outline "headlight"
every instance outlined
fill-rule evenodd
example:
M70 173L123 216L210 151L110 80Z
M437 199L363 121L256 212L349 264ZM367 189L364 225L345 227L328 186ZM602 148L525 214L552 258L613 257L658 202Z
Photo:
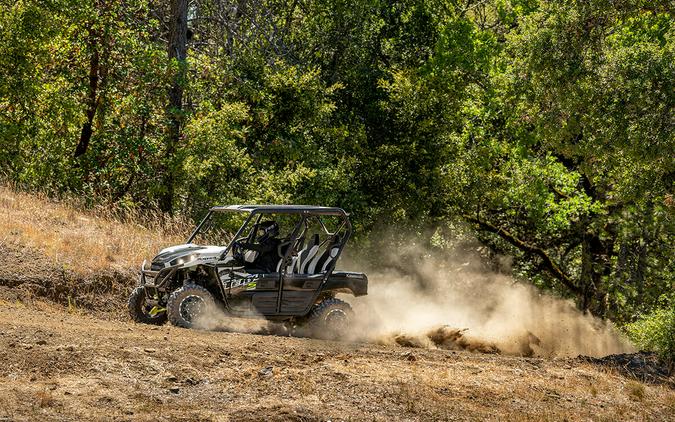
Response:
M181 257L175 259L170 262L170 266L172 266L181 265L192 261L196 259L197 256L195 254L192 254Z

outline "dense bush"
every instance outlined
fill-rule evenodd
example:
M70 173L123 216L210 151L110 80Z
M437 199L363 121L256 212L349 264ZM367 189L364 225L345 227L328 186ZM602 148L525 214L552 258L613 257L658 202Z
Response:
M629 336L637 346L657 353L661 358L670 363L671 369L675 363L675 307L665 305L668 307L658 308L650 313L643 316L634 323L627 325L626 329Z

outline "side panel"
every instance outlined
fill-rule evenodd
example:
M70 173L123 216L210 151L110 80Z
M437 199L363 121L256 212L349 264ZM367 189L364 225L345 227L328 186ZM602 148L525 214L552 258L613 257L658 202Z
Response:
M251 274L243 272L233 271L221 271L220 278L228 309L235 314L243 316L250 314L275 314L279 295L280 279L280 273L258 274Z
M255 283L254 291L252 293L252 303L254 311L265 315L276 314L279 293L280 275L279 273L271 273L269 274L261 274L257 276ZM253 284L249 284L249 288L251 288Z
M324 276L320 274L311 275L307 274L288 274L283 279L283 289L280 313L283 314L304 315L313 304L318 293Z
M362 273L339 271L335 271L330 276L324 285L322 291L333 291L353 294L355 296L360 296L367 295L368 291L368 280L366 275Z
M275 314L276 312L278 296L278 292L257 292L253 294L252 304L255 311L264 315L269 314Z

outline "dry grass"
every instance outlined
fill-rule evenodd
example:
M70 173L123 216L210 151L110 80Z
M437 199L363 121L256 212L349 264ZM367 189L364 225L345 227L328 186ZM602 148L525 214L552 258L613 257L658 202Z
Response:
M50 392L45 389L40 391L36 393L36 402L40 408L50 407L54 406L56 402L51 392Z
M592 384L589 388L589 391L594 398L598 396L598 392L597 388L593 385Z
M645 398L645 388L643 384L636 381L629 381L626 386L626 391L629 397L634 401L642 402Z
M58 265L77 273L84 274L111 267L135 267L164 247L184 241L191 226L184 221L172 220L158 213L143 213L136 211L121 211L110 207L99 207L87 210L75 199L56 201L40 195L22 193L5 186L0 187L0 243L12 242L38 249L47 254Z
M667 397L666 402L666 410L667 408L669 414L673 415L675 418L675 392L673 392Z

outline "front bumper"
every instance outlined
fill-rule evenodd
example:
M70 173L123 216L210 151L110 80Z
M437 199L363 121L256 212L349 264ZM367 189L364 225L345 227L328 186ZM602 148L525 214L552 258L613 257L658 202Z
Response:
M140 269L139 273L139 284L144 286L157 287L161 286L165 280L165 276L171 271L158 270L150 270L146 269L146 265L147 261L144 261Z
M141 270L139 273L139 284L142 285L154 286L158 273L157 271Z

